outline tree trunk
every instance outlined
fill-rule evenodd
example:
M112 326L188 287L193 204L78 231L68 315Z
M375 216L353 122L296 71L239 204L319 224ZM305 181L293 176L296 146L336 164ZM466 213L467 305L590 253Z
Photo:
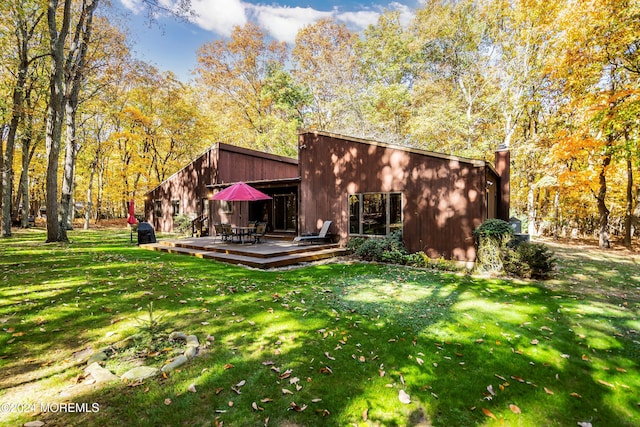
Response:
M13 177L13 159L17 129L24 115L23 109L24 95L29 65L28 56L28 40L26 28L21 25L20 32L20 45L18 49L20 62L12 98L13 103L11 120L8 132L6 146L3 153L2 184L2 237L11 237L12 215Z
M50 40L51 64L49 103L47 110L46 139L47 149L46 198L47 220L47 242L68 241L65 228L60 226L60 221L58 215L58 164L60 152L63 112L64 46L69 30L72 0L64 0L64 7L60 30L58 32L57 21L57 14L58 0L49 0L47 15Z
M536 213L535 194L535 190L533 184L533 174L528 174L527 178L528 180L527 206L528 226L528 234L531 236L536 236L537 231L536 222Z
M73 216L73 194L76 160L79 147L76 138L76 119L81 87L85 77L86 69L86 56L92 33L93 15L98 5L99 0L95 0L83 3L83 7L74 34L74 40L69 51L65 65L66 85L66 92L64 98L66 129L65 158L61 202L61 226L72 230Z
M633 219L633 167L631 157L631 153L627 151L626 159L627 173L626 202L624 229L624 246L631 246L632 235ZM625 137L628 147L628 135L625 131Z
M602 165L599 176L599 189L596 195L598 211L599 213L599 247L604 248L610 248L610 241L608 229L609 225L609 216L610 212L606 205L607 182L606 179L606 170L611 162L611 154L606 154L602 162Z
M71 211L73 183L75 171L76 155L76 125L75 120L76 118L75 109L77 105L77 99L74 107L72 99L66 99L65 104L66 134L65 154L62 191L60 204L61 218L61 226L68 230L72 229Z

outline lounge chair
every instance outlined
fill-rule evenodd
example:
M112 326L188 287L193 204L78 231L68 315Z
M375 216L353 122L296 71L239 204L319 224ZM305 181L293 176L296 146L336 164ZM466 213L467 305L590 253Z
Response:
M297 237L293 240L299 244L307 243L311 244L316 243L322 243L326 242L331 238L328 234L329 229L333 221L324 221L323 226L318 234L302 235Z
M260 243L260 240L266 233L267 226L266 223L260 222L258 222L254 231L251 235L254 238L253 243Z

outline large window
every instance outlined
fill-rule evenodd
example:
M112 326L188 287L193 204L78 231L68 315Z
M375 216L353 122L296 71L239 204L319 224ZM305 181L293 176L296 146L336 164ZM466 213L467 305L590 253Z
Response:
M154 200L154 214L156 218L160 218L163 216L162 207L162 200Z
M349 195L349 233L353 235L387 235L393 231L402 229L402 197L401 193L363 193Z
M171 201L172 211L172 217L179 215L180 211L180 201L178 200L173 200Z

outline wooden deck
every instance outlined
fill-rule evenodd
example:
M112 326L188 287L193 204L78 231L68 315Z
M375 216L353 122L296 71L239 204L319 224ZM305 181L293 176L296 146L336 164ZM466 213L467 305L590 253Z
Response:
M191 238L167 239L160 240L156 243L140 245L141 248L172 253L189 255L229 263L264 269L287 266L344 255L347 251L336 244L325 244L299 245L292 241L272 238L262 239L264 241L256 244L248 243L243 244L223 242L219 238L211 237L195 237Z

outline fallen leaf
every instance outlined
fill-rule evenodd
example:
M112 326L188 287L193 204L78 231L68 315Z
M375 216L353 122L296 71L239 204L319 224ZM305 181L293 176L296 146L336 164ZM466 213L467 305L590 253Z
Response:
M598 380L599 383L606 386L613 388L614 388L616 387L612 384L602 380Z
M328 374L332 374L333 372L330 367L326 366L325 366L319 369L320 374L321 373Z
M592 424L588 422L578 422L577 425L581 427L592 427Z
M577 398L581 398L583 397L579 394L575 392L570 393L571 396Z
M539 341L536 339L532 339L530 343L533 345L535 345L539 344Z
M324 353L327 358L331 360L335 360L335 358L330 355L329 352L326 352Z
M491 419L497 420L497 417L489 410L485 408L482 408L483 413L488 417L493 418Z
M419 365L423 365L424 362L423 359L422 359L418 357L416 357L416 361Z
M368 408L363 411L362 416L363 421L367 421L368 419Z
M285 388L282 388L282 394L292 394L290 395L294 394L293 392Z
M196 392L195 384L190 384L188 388L188 391L193 393L197 393Z
M547 394L552 395L555 393L546 387L544 387L544 390Z
M401 403L406 404L410 404L411 402L411 400L410 395L409 395L403 390L399 390L398 397Z
M510 404L509 407L512 412L516 414L521 414L521 411L519 407L513 404Z
M168 406L169 405L171 405L172 401L170 398L166 398L164 401L164 404Z
M291 402L290 405L290 409L292 409L297 412L301 412L305 410L307 407L307 405L300 406L295 403L296 402Z
M323 400L320 398L315 398L310 401L313 403L317 403Z
M497 395L496 394L493 389L492 385L490 385L487 387L487 391L493 396Z
M244 380L240 381L240 382L236 384L236 388L237 386L238 388L244 386L246 384L246 380Z
M252 402L252 408L256 411L264 411L264 408L263 408L259 406L258 406L256 402Z
M214 392L215 392L216 395L220 394L224 389L224 387L220 387L216 388Z
M229 363L228 363L223 366L224 371L225 370L230 369L236 367L233 364Z
M262 401L260 402L265 403L271 402L274 400L270 398L264 398L260 400Z

